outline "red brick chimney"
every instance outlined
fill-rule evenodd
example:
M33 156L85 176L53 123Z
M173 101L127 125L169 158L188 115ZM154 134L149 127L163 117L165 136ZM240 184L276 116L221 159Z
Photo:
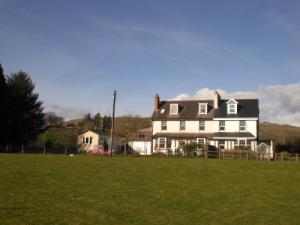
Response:
M154 110L155 112L158 111L160 102L160 98L158 94L156 94L154 98Z

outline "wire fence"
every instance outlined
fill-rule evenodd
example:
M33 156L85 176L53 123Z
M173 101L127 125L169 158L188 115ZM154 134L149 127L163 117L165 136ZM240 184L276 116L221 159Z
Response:
M249 160L272 161L300 161L300 153L289 153L285 152L277 153L269 153L251 152L249 151L245 152L223 151L202 151L204 152L199 152L191 157L206 159L229 160ZM80 154L85 153L74 147L50 147L44 146L40 147L32 146L26 146L22 145L18 146L13 146L7 145L5 146L0 146L0 153L5 153L28 154L66 154L64 155L73 154ZM158 154L152 154L151 157L188 157L184 154L175 154L162 153ZM137 156L132 154L127 154L128 157L129 155ZM120 156L124 155L123 153L119 154Z
M19 146L14 145L14 146L7 145L5 146L0 146L0 153L10 153L29 154L75 154L79 153L76 147L55 147L41 146L43 147L37 146L33 146L17 145Z

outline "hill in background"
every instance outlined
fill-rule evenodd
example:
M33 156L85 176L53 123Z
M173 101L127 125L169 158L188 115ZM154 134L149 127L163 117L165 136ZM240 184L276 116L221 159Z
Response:
M272 139L274 140L276 144L285 145L292 145L299 144L300 142L300 127L293 126L289 125L283 125L265 122L261 122L259 126L259 135L260 139ZM149 117L131 117L130 120L131 122L136 124L138 129L145 128L151 126L151 118ZM71 126L78 127L81 120L82 119L73 119L75 120L66 121L65 124L67 126ZM120 121L124 121L128 117L116 117L115 120L115 124L117 124L119 120Z

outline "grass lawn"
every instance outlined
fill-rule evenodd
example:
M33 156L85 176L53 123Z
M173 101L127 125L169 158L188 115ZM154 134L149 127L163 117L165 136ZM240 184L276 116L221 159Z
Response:
M293 225L300 224L300 162L276 162L217 160L208 160L177 158L135 158L87 156L68 157L61 155L17 155L0 154L0 224L131 224L145 225L150 224L207 224L284 224Z

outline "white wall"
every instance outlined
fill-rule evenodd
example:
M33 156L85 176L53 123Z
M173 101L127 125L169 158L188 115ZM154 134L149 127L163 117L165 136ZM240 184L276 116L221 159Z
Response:
M160 132L162 133L167 132L167 133L174 132L178 133L179 132L186 133L184 132L199 133L208 133L219 132L219 121L217 120L211 120L205 121L205 130L203 131L199 131L199 121L197 120L195 121L186 121L186 129L183 131L180 130L180 121L167 121L167 130L161 130L161 121L153 121L153 134ZM225 125L225 131L223 132L239 132L239 121L237 120L226 120ZM252 133L256 138L257 136L257 120L246 120L246 131Z
M151 141L131 141L133 142L129 142L128 144L133 150L137 152L141 155L150 155L152 154L151 149Z

